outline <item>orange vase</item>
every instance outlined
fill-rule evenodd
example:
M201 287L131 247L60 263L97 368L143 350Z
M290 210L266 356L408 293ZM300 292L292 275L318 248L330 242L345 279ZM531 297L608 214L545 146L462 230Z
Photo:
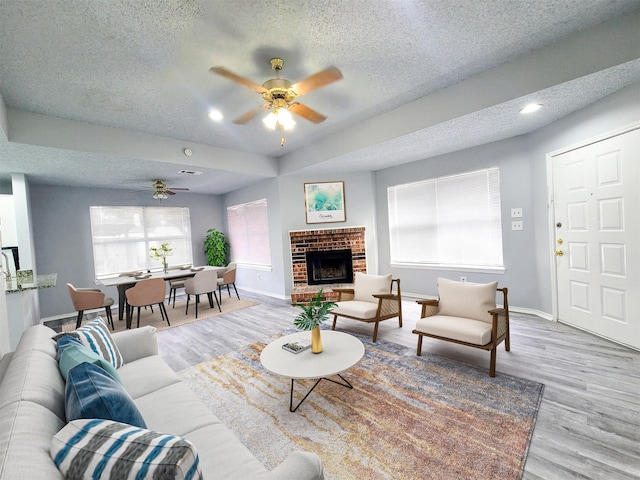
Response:
M319 326L316 326L311 333L311 349L312 353L322 353L322 347L321 330Z

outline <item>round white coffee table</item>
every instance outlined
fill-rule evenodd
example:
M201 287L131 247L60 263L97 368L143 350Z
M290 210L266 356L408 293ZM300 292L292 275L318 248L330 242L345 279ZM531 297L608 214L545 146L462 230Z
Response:
M286 343L301 339L310 340L311 332L303 331L278 338L266 346L262 352L260 358L262 365L272 373L291 379L290 406L290 411L294 413L309 395L322 380L327 380L347 388L354 387L340 374L360 361L364 354L364 346L360 340L353 336L346 333L329 330L322 330L322 337L323 351L316 355L308 349L296 354L286 351L281 347ZM294 379L315 379L319 379L297 405L293 408ZM335 375L341 378L342 382L326 378Z

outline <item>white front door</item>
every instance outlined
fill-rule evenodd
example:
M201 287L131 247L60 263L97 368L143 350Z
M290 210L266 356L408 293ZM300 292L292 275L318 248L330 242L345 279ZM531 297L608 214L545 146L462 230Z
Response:
M640 126L634 129L551 157L555 243L555 258L557 290L557 310L558 320L640 350Z

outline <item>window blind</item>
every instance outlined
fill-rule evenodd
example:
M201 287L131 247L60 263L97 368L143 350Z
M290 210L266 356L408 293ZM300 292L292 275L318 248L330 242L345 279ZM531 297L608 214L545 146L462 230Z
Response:
M189 208L178 207L130 207L126 206L116 207L92 206L90 212L95 274L97 279L116 275L123 272L139 270L156 270L162 268L162 262L150 258L149 248L168 241L174 252L167 258L169 265L184 265L193 263Z
M268 220L267 198L227 207L228 232L232 258L235 262L250 265L271 266Z
M502 246L502 228L500 206L500 185L499 168L494 168L388 187L388 202L391 261L395 263L422 264L448 266L503 267Z

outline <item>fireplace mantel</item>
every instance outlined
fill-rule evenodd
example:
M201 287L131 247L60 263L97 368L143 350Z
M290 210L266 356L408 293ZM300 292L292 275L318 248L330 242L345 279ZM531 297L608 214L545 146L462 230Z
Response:
M352 260L353 272L359 272L366 273L366 256L365 227L347 227L343 228L336 228L289 231L291 251L293 282L293 287L291 295L292 302L297 303L308 301L322 288L329 293L332 287L337 287L340 285L319 285L309 286L307 276L306 251L326 251L350 249L352 253ZM333 296L329 294L325 297L334 300Z

